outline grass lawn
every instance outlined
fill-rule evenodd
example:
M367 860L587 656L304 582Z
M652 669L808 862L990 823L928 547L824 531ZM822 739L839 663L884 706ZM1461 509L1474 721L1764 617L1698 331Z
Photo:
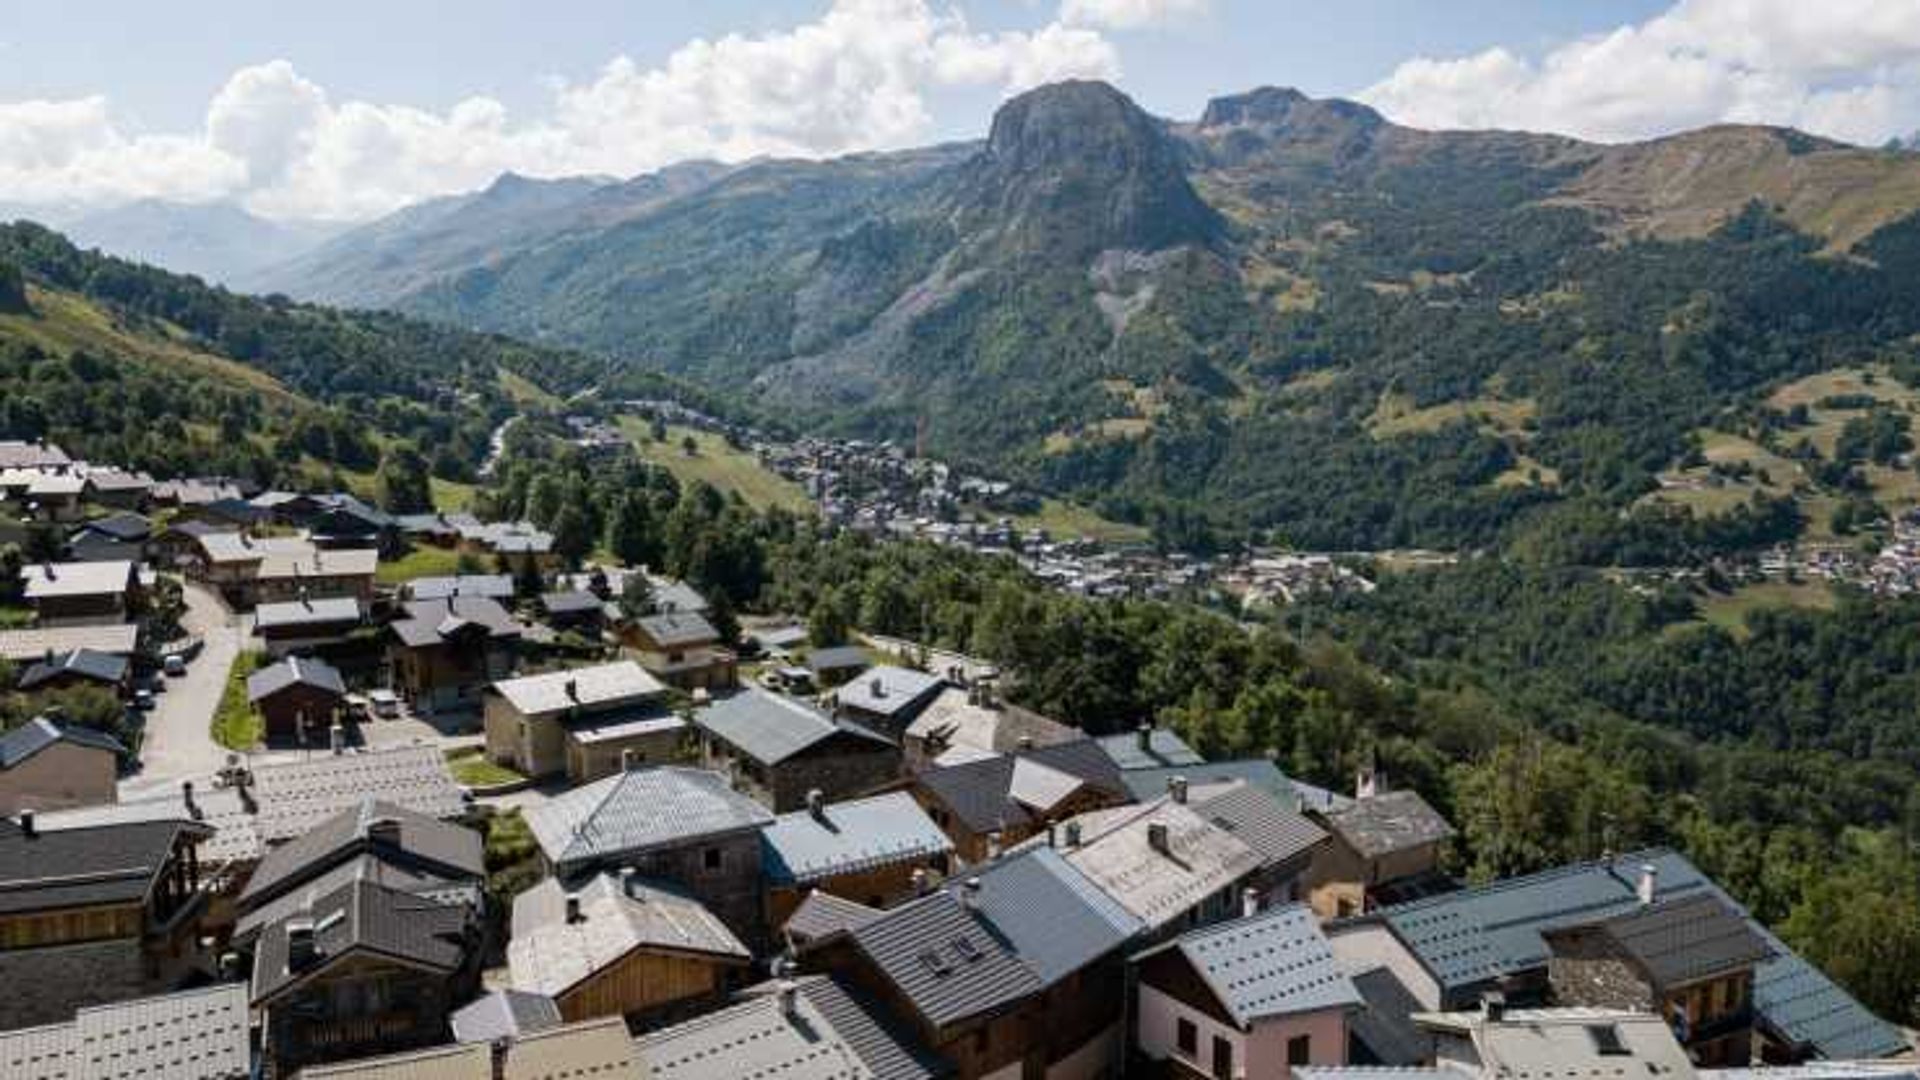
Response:
M1369 433L1376 439L1385 439L1400 435L1430 433L1452 423L1463 421L1472 422L1482 430L1495 435L1505 435L1521 431L1526 421L1536 415L1537 405L1532 399L1505 400L1489 396L1419 408L1405 394L1385 393L1366 422Z
M505 368L499 368L498 373L498 383L503 392L516 404L553 408L561 404L559 398L531 380Z
M1084 538L1106 543L1133 543L1148 540L1150 533L1146 527L1108 520L1089 507L1048 497L1037 513L1014 516L1013 523L1020 529L1044 528L1052 539Z
M524 775L512 769L491 762L480 748L465 748L447 752L447 757L451 773L458 784L471 787L488 787L517 782L526 779Z
M424 545L415 547L399 559L379 562L376 573L376 580L382 584L398 584L421 577L454 575L459 571L459 554L450 549Z
M437 477L430 477L430 487L431 497L435 510L442 513L450 513L468 510L472 505L476 492L475 485L447 480Z
M31 624L35 618L32 608L0 604L0 629L12 629L25 627Z
M750 452L730 447L720 435L669 425L666 443L655 443L649 440L650 424L644 417L624 416L617 422L643 459L666 468L684 483L701 480L721 491L737 493L755 508L781 507L796 512L811 512L812 504L801 487L765 468ZM690 457L683 451L683 440L690 434L696 442L696 453Z
M229 749L245 751L260 743L264 736L264 724L248 703L246 683L248 676L266 664L265 653L246 651L239 654L231 670L212 724L211 733L214 741Z
M1746 620L1749 614L1757 610L1775 608L1797 608L1829 610L1836 606L1837 600L1829 586L1822 582L1762 582L1742 586L1730 594L1711 594L1701 600L1700 607L1704 620L1739 637L1747 635Z

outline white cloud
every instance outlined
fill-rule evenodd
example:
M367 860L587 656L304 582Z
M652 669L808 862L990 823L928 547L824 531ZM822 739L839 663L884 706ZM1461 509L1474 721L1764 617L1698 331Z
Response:
M815 156L912 145L932 130L926 95L938 87L992 87L1009 94L1064 77L1117 77L1119 54L1097 29L1057 19L1030 31L975 32L956 9L937 9L927 0L836 0L817 20L777 32L688 41L654 68L617 56L586 82L555 81L550 108L539 117L516 121L498 101L477 95L444 112L358 101L337 102L284 59L236 71L210 102L201 132L131 135L119 125L106 98L0 103L0 196L15 202L113 202L142 197L204 200L234 196L267 216L369 217L430 195L473 189L505 170L548 176L593 173L629 175L690 157ZM1194 0L1131 1L1131 7L1188 7Z
M1065 24L1125 29L1170 23L1204 14L1210 6L1209 0L1062 0L1061 21Z
M1653 19L1559 46L1536 60L1497 47L1462 59L1411 59L1358 96L1397 121L1421 127L1504 127L1554 131L1607 141L1638 139L1720 121L1782 124L1868 145L1920 128L1920 5L1906 0L1682 0Z

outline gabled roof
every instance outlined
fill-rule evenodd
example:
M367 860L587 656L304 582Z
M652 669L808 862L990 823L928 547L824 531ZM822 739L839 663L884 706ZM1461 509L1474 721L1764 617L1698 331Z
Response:
M0 736L0 770L13 768L43 750L62 741L85 747L107 751L119 755L126 755L126 750L117 740L93 729L77 725L59 725L44 717L38 717Z
M1288 807L1293 807L1300 796L1300 785L1286 776L1273 761L1265 758L1251 758L1155 768L1133 769L1122 773L1121 780L1135 800L1150 800L1166 793L1173 778L1184 778L1192 788L1241 781L1265 791Z
M942 677L909 669L884 665L870 668L836 691L836 700L843 706L892 719L914 714L946 685Z
M1170 730L1156 727L1148 731L1136 731L1100 737L1097 742L1122 771L1198 765L1205 762L1204 757L1189 747L1178 734ZM1143 735L1147 745L1141 746Z
M814 649L808 653L806 662L809 668L817 674L831 671L864 670L872 665L865 650L855 646L833 646Z
M257 575L263 581L347 577L372 577L377 571L378 553L371 549L318 549L308 553L269 550L262 559Z
M451 1014L450 1022L455 1040L461 1043L490 1043L559 1026L562 1022L561 1013L552 998L545 995L510 989L499 989L488 993Z
M0 631L0 659L16 662L36 660L49 652L62 653L80 649L129 656L136 650L139 627L131 622L111 625L91 625L30 628Z
M262 841L274 843L304 834L316 821L356 805L369 796L443 821L463 816L467 810L466 798L452 777L443 754L437 746L411 746L392 749L319 756L304 760L261 765L253 768L253 794L260 808L253 821Z
M606 602L593 593L585 591L560 591L541 594L540 602L542 609L549 615L580 614L601 611L606 607Z
M1647 905L1587 924L1553 929L1544 932L1550 946L1561 935L1592 933L1611 941L1621 953L1640 967L1657 987L1674 987L1753 966L1773 956L1773 949L1748 924L1745 918L1715 895L1705 892Z
M871 907L812 888L779 930L797 943L804 944L863 925L884 914L883 910Z
M130 666L129 657L82 648L53 656L33 664L21 673L18 684L20 689L29 690L49 682L69 677L80 678L107 684L118 684L126 678Z
M1028 823L1034 819L1034 811L1013 798L1014 774L1019 761L1032 761L1077 778L1117 799L1125 797L1118 769L1093 739L1080 739L1023 752L931 768L916 775L915 782L937 797L971 832L984 833Z
M158 821L53 831L37 828L29 837L15 820L0 821L0 915L83 906L134 903L147 898L182 837L202 837L212 832L204 826L185 821Z
M1117 949L1146 930L1146 925L1052 848L1042 847L994 862L954 888L971 895L973 909L1004 938L1044 985L1051 985Z
M498 600L511 599L515 594L514 582L510 575L457 575L415 578L406 584L407 599L418 601L438 600L454 597L468 597Z
M250 1075L249 1021L246 985L231 983L187 991L133 999L81 1009L71 1021L0 1033L0 1075L10 1080L88 1080L111 1077L132 1080L241 1080Z
M68 465L72 463L67 453L55 444L44 441L0 440L0 468L33 468Z
M737 1004L640 1037L635 1043L636 1052L653 1080L710 1080L718 1062L725 1062L727 1076L778 1077L782 1080L927 1080L952 1074L952 1067L896 1026L880 1007L843 982L822 975L792 979L792 1006L782 1006L776 983L762 984L743 993Z
M720 634L705 617L696 612L668 612L641 617L635 624L639 631L661 648L674 648L714 643L720 640Z
M257 631L315 625L333 625L359 622L363 614L358 599L353 597L338 597L269 603L256 606L254 622Z
M615 1015L533 1032L509 1042L499 1080L647 1080L648 1074L636 1059L635 1047L624 1020Z
M1215 825L1229 832L1260 854L1265 867L1277 866L1302 856L1328 838L1327 833L1293 806L1280 804L1266 789L1241 781L1191 790L1190 803L1194 811Z
M134 564L129 560L31 564L22 569L22 575L26 582L24 596L30 602L46 599L89 596L122 595L128 591L134 581Z
M917 862L952 851L953 844L907 792L894 792L873 797L834 803L784 814L762 830L763 867L769 882L779 886L790 886L905 862Z
M630 854L759 828L773 821L773 815L754 800L732 790L721 775L709 771L672 766L653 766L619 773L569 791L526 811L526 821L548 858L558 865Z
M75 537L85 533L95 533L124 542L133 542L146 539L151 533L151 522L144 516L129 512L120 512L82 523L72 532Z
M662 696L668 688L634 661L624 660L616 662L502 680L493 684L488 691L502 697L516 710L527 717L561 712L576 708L596 709L625 704L636 704Z
M970 701L968 688L948 686L905 729L909 737L937 740L948 748L964 747L994 753L1011 752L1022 748L1023 742L1036 746L1051 745L1080 738L1079 730L1016 706L1007 704L983 705Z
M337 669L317 659L291 656L283 660L252 673L246 680L248 702L255 703L297 685L344 697L347 691L343 677Z
M1067 859L1142 922L1155 929L1165 926L1207 899L1247 877L1262 866L1261 856L1230 833L1210 823L1187 806L1167 800L1141 807L1104 827L1107 831L1066 852ZM1153 839L1164 831L1166 847L1162 850Z
M332 865L358 853L369 853L387 860L401 860L434 868L442 877L475 880L485 877L481 835L473 830L368 797L322 821L301 836L264 854L239 900L246 905L277 894L288 883L320 867Z
M251 861L259 856L263 845L254 826L254 818L235 789L218 787L196 791L190 806L183 790L176 788L113 803L45 811L36 815L37 828L47 832L98 827L112 827L147 822L194 821L211 829L213 834L202 841L198 850L201 865Z
M657 609L664 612L683 612L704 613L710 610L711 605L706 598L686 583L658 575L649 574L648 578L651 586L654 604ZM620 591L620 586L613 586L613 592L617 595Z
M853 929L848 938L926 1022L937 1027L994 1011L1044 989L1045 984L1004 939L987 928L961 901L944 890L888 911L884 917Z
M314 875L295 878L295 883L269 900L250 902L250 909L235 921L231 941L244 950L266 926L306 911L319 898L358 882L365 882L451 906L465 906L476 912L484 912L487 900L484 877L451 873L445 867L380 858L374 854L348 854L343 860Z
M660 883L603 872L570 894L556 878L547 878L514 899L508 957L514 988L559 998L589 978L612 967L639 949L699 955L725 964L748 964L753 957L745 945L698 900ZM575 923L567 919L568 896L577 898L580 916Z
M831 739L840 738L868 745L892 746L892 740L859 724L828 715L800 701L749 686L696 712L694 719L700 728L764 765L775 765Z
M438 646L449 636L465 628L478 628L491 638L516 638L522 634L522 627L499 602L482 597L461 596L447 599L410 601L402 607L407 617L390 624L390 628L403 645L412 648Z
M1362 1003L1354 986L1340 970L1310 908L1297 904L1274 908L1244 918L1191 931L1166 944L1142 954L1136 960L1171 950L1179 952L1224 1008L1244 1030L1261 1019L1334 1009L1346 1010Z
M1389 854L1447 840L1455 834L1453 827L1416 792L1409 789L1365 797L1325 816L1330 829L1364 858L1379 858Z
M494 1068L491 1047L480 1044L451 1044L432 1048L304 1067L299 1074L299 1080L494 1080Z
M362 880L315 899L307 916L293 916L265 927L256 946L251 998L255 1007L270 1001L292 984L350 954L376 956L406 962L449 975L461 968L466 954L465 940L473 914L466 906L445 904ZM309 967L291 968L289 954L289 927L297 918L313 919L315 956Z

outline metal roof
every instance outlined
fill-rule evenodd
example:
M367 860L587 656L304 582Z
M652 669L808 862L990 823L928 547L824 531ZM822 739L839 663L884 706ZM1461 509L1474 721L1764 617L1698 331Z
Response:
M635 1051L655 1080L708 1080L719 1075L743 1077L779 1077L783 1080L926 1080L951 1073L951 1068L890 1023L880 1008L844 984L829 977L811 976L794 980L791 1008L782 1005L776 984L762 984L743 993L738 1004L638 1038Z
M871 662L865 650L856 646L833 646L814 649L808 653L806 662L809 668L816 673L854 669L864 669L871 666Z
M129 657L123 655L99 652L83 648L45 658L27 667L20 675L18 685L21 690L27 690L67 676L74 676L116 685L126 678L130 667Z
M744 944L698 900L663 884L604 872L570 893L556 878L547 878L515 899L507 954L514 989L559 997L590 977L622 961L637 949L654 949L701 954L729 964L750 962L753 956ZM570 896L578 901L580 920L570 922L566 915Z
M448 975L460 968L466 956L466 938L476 914L467 906L443 904L431 898L394 890L368 881L356 881L315 899L305 913L313 919L315 959L308 967L295 968L290 962L288 934L292 916L265 927L259 936L254 959L251 1000L257 1007L270 1001L295 982L352 953L366 953L407 961Z
M1096 741L1122 771L1205 764L1205 758L1186 744L1178 734L1168 729L1154 728L1149 732L1137 731L1100 737ZM1140 745L1144 734L1147 746Z
M1008 943L1043 984L1051 985L1119 948L1146 929L1145 925L1052 848L1043 847L992 863L973 876L979 887L972 895L973 907ZM953 888L968 894L973 886L963 881Z
M498 600L511 599L516 591L511 575L495 575L470 575L436 576L415 578L406 584L406 594L409 600L424 601L461 597L484 598Z
M523 628L498 601L482 597L461 597L412 601L404 604L405 618L391 623L390 628L403 644L414 649L440 644L450 632L465 626L483 627L490 637L511 638L521 636Z
M1290 779L1268 758L1245 759L1129 770L1121 775L1122 783L1136 800L1144 801L1166 794L1169 780L1177 777L1186 779L1193 788L1239 780L1264 790L1289 807L1293 807L1299 795L1299 785Z
M309 908L317 899L356 882L366 882L449 906L464 905L479 913L486 909L485 878L453 876L424 867L406 866L366 854L354 855L273 898L259 904L238 918L231 933L233 942L245 949L263 928Z
M379 552L370 549L316 549L310 554L269 550L262 559L257 575L261 581L343 577L373 577L377 569Z
M773 815L756 801L732 790L721 775L709 771L672 766L653 766L622 772L569 791L545 803L526 809L526 821L549 859L557 865L618 856L761 827L773 821Z
M259 807L254 826L263 841L273 843L301 835L319 821L372 797L440 820L458 818L468 811L465 796L453 779L444 756L437 746L412 746L391 749L316 756L305 760L261 765L252 770L253 796Z
M835 718L797 700L748 686L695 713L695 723L707 732L762 764L775 765L830 739L842 736L865 742L891 746L892 740L859 724Z
M599 708L651 699L665 694L667 687L633 660L609 663L502 680L489 687L522 715L531 716L560 712L576 708Z
M317 824L305 834L265 853L239 898L246 905L274 896L295 879L364 852L386 860L404 860L415 868L430 867L447 879L477 880L485 876L482 838L477 831L368 797Z
M257 631L287 627L357 622L363 617L358 599L351 597L337 597L268 603L256 606L254 623Z
M889 911L885 916L851 930L850 939L928 1024L939 1027L998 1009L1040 991L1046 985L999 934L990 930L959 899L943 890Z
M683 612L673 611L645 616L637 620L636 627L649 639L662 648L684 647L719 642L720 634L701 613L691 611Z
M455 1040L464 1043L486 1043L531 1033L557 1026L562 1022L560 1011L551 997L512 989L497 989L452 1013L450 1022Z
M973 832L986 832L1029 822L1032 818L1030 811L1011 797L1016 762L1029 759L1080 778L1095 787L1119 797L1124 795L1118 770L1093 739L1079 739L1009 755L1002 755L924 770L915 777L915 782L940 799L948 809Z
M1299 857L1326 840L1328 834L1298 810L1275 799L1266 789L1241 781L1190 790L1190 804L1195 811L1217 826L1226 830L1259 853L1266 867L1277 866Z
M648 1074L636 1059L636 1049L623 1018L611 1016L543 1030L517 1037L508 1046L500 1080L579 1080L588 1076L602 1080L640 1080Z
M491 1048L481 1044L454 1044L429 1049L322 1065L307 1066L300 1071L300 1080L494 1080Z
M52 598L109 595L121 595L128 591L134 579L134 564L130 560L31 564L20 571L26 582L24 596L29 602Z
M929 701L945 683L938 675L885 665L870 668L837 690L836 698L841 705L877 715L891 718L916 709Z
M43 831L123 825L146 822L195 821L212 828L213 835L202 842L198 855L202 864L252 861L260 855L263 845L254 827L254 815L246 808L238 792L228 787L196 791L190 806L183 791L177 788L144 797L109 804L44 811L36 815L36 827Z
M0 770L11 768L49 747L63 741L86 747L109 751L118 755L125 755L125 749L118 741L103 733L79 725L59 725L44 717L38 717L0 736Z
M1260 1019L1333 1009L1346 1010L1362 1003L1353 983L1340 970L1310 908L1297 904L1273 908L1251 916L1189 932L1143 956L1171 949L1179 951L1243 1030Z
M0 1032L0 1075L10 1080L89 1080L112 1077L121 1080L239 1080L250 1075L249 1021L245 983L231 983L184 992L139 998L79 1010L72 1021L16 1031Z
M1749 925L1745 918L1712 893L1699 893L1644 906L1585 925L1547 930L1548 943L1561 934L1595 933L1612 942L1628 958L1638 964L1656 986L1673 987L1752 966L1773 956L1773 950Z
M0 915L83 906L140 903L148 896L183 834L198 836L212 833L207 827L184 821L157 821L73 829L49 830L37 828L30 838L14 820L0 821Z
M883 911L812 888L788 918L781 931L794 940L804 944L862 925L882 915Z
M343 677L337 669L317 659L291 656L251 674L246 679L248 702L255 703L296 685L301 685L342 697L347 693Z
M950 852L954 845L907 792L894 792L873 797L823 805L818 811L809 808L783 814L762 830L763 869L774 885L794 885L904 862L919 861Z

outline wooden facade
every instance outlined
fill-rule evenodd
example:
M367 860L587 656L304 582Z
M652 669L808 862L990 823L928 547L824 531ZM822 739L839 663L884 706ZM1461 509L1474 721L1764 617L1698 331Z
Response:
M739 974L749 967L747 959L642 947L555 996L564 1021L571 1023L607 1016L622 1016L635 1025L654 1026L677 1021L721 1005Z

